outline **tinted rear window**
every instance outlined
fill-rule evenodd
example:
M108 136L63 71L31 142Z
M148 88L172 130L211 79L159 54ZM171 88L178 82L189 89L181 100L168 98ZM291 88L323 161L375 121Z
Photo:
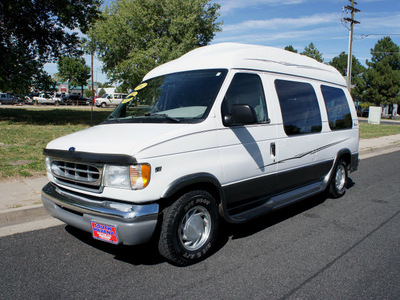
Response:
M322 85L321 89L324 99L328 115L329 125L331 130L335 130L346 129L352 128L352 119L347 99L343 90L341 89Z
M322 129L322 122L317 98L314 89L311 84L300 82L281 80L275 80L275 85L281 107L284 129L287 135L293 135L320 132Z

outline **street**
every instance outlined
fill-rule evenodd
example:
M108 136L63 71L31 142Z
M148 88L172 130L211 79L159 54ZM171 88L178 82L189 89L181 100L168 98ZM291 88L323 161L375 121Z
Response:
M351 179L350 186L345 196L339 199L328 199L323 195L307 199L289 207L242 225L225 225L217 251L203 262L187 267L177 267L170 264L157 254L156 246L151 244L133 247L117 246L93 240L89 234L64 225L14 235L0 238L0 250L1 256L0 299L208 299L400 299L400 180L400 151L362 160L358 171L349 175Z

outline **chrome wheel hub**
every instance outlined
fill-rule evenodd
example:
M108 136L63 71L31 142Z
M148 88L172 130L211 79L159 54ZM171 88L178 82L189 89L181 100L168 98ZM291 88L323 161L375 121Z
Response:
M337 170L335 178L335 186L338 191L342 190L345 186L346 178L346 173L345 169L343 165L339 165L337 169Z
M192 208L186 213L181 222L179 228L179 232L178 232L180 240L184 248L188 250L193 251L198 249L202 247L208 239L211 231L211 219L208 210L201 206L197 206Z

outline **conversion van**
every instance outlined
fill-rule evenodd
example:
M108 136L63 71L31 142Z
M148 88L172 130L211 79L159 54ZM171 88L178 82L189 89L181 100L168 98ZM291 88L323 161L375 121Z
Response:
M205 258L215 246L220 222L240 223L256 218L268 218L267 213L318 193L326 192L332 199L345 195L349 172L358 168L358 123L355 108L343 78L336 69L301 55L269 47L227 43L198 48L175 60L160 66L149 72L138 86L119 105L103 124L51 141L44 150L49 182L42 190L42 201L50 214L70 225L91 233L93 238L114 244L135 245L157 238L159 251L167 260L180 265L191 264Z
M107 94L104 94L104 95L100 97L95 99L95 105L98 107L102 107L104 108L110 106L115 106L119 105L124 98L126 98L127 94L119 93L111 93Z

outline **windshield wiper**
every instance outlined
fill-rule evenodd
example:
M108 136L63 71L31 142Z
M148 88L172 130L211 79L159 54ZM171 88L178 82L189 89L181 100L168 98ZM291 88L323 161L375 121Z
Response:
M170 117L169 115L165 114L156 113L152 113L148 112L150 113L145 113L145 116L148 117L153 116L157 116L162 117L175 122L177 123L181 122L181 120L176 118Z

